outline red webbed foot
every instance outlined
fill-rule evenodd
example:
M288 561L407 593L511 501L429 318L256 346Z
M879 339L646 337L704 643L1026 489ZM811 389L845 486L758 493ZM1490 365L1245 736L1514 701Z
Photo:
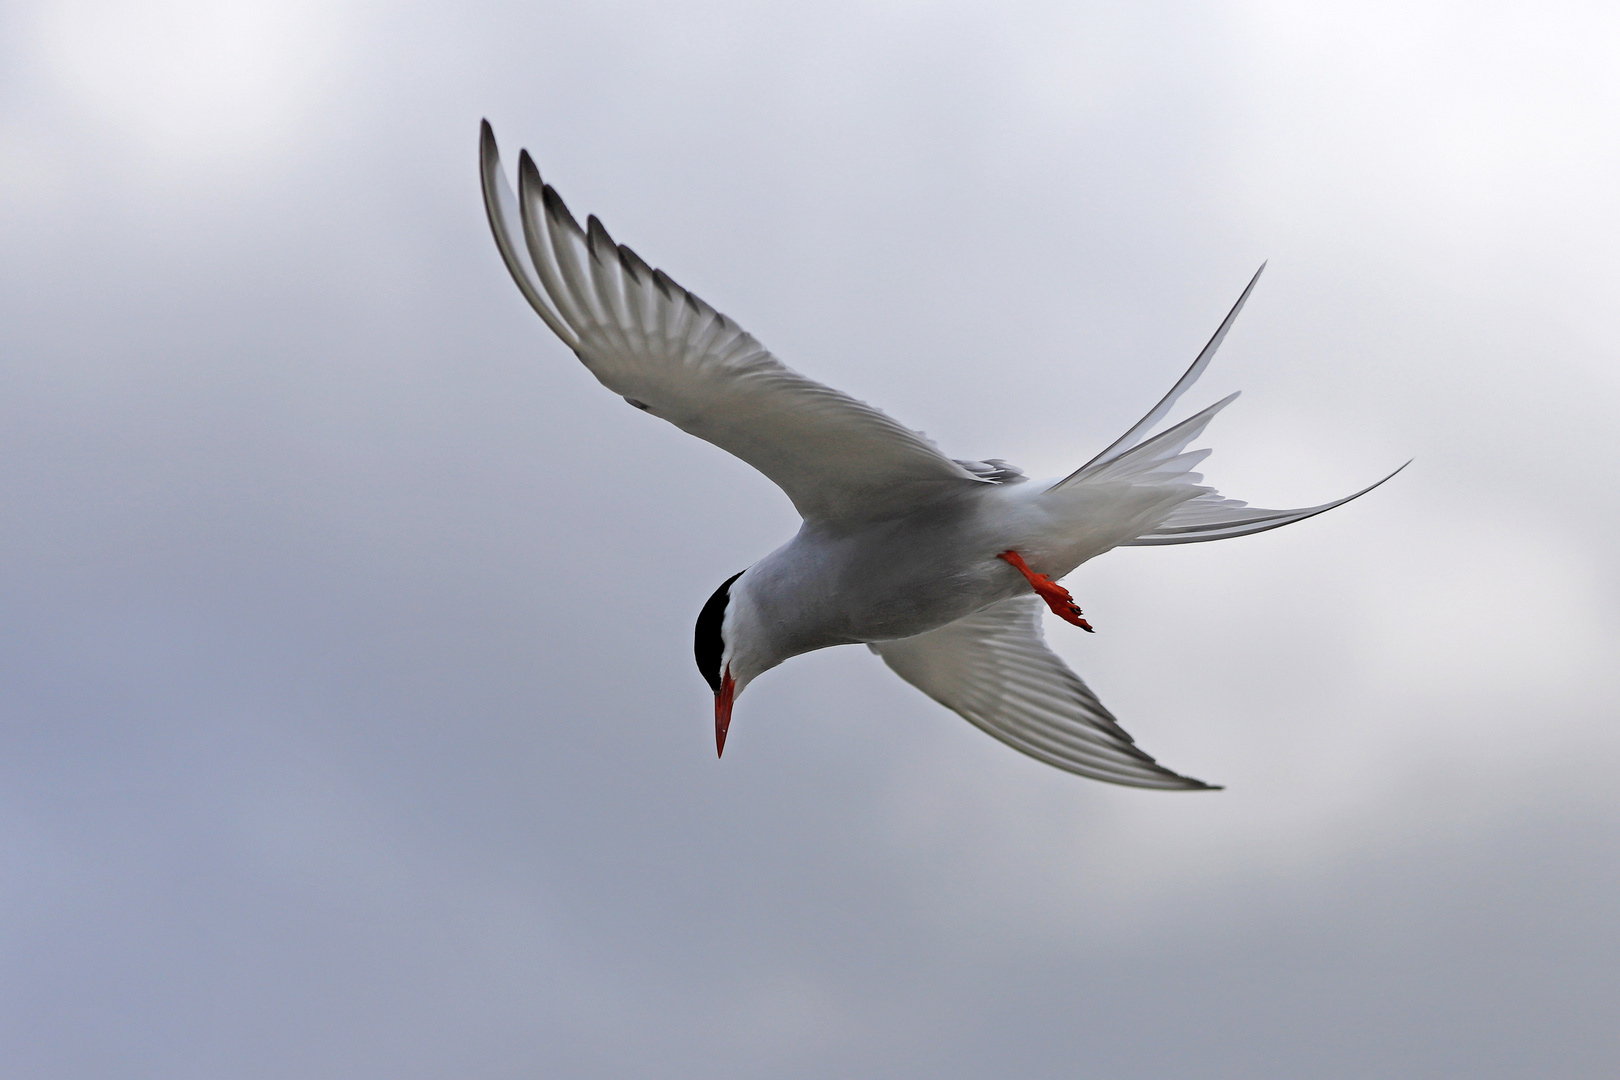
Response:
M1037 574L1030 569L1018 552L1010 550L999 554L999 558L1009 563L1023 575L1035 591L1047 604L1053 613L1068 622L1088 632L1094 632L1093 627L1084 619L1082 611L1067 589L1050 580L1046 575Z

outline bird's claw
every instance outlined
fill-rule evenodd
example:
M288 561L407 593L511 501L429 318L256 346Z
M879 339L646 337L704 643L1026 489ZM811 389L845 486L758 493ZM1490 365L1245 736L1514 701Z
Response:
M1071 624L1094 634L1094 629L1083 616L1083 612L1066 588L1053 582L1049 577L1033 572L1017 552L1011 550L999 554L999 558L1009 563L1023 575L1038 595L1045 601L1052 612Z

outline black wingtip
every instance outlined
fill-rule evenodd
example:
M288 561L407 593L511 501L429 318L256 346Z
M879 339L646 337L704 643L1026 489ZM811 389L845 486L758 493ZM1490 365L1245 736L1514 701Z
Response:
M667 301L673 302L676 292L683 291L662 269L654 269L653 274L653 283Z
M552 185L547 183L542 186L541 196L543 205L550 217L576 235L582 232L576 220L561 197Z
M616 246L610 235L601 221L595 214L589 214L587 221L587 234L592 244L603 246L616 250Z
M643 284L645 277L651 275L651 269L627 246L620 244L617 248L619 262L623 272L637 285Z
M499 154L496 140L492 126L487 119L481 120L480 136L480 161L486 165L499 162Z

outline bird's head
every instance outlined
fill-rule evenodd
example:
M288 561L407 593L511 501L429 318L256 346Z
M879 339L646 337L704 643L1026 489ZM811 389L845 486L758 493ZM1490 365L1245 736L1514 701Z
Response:
M733 702L742 689L759 671L751 669L738 654L737 643L733 638L738 632L738 620L732 604L733 587L743 575L739 572L720 585L703 606L696 623L694 641L695 658L700 671L715 694L715 730L717 754L722 754L730 721Z

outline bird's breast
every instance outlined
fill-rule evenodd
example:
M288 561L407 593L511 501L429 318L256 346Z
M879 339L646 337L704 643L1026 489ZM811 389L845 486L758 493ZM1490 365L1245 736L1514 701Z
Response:
M904 638L935 629L1017 592L1020 577L996 557L1003 539L970 514L941 514L932 519L909 519L838 533L805 528L789 543L751 567L745 579L750 600L762 629L771 633L783 658L832 645Z

